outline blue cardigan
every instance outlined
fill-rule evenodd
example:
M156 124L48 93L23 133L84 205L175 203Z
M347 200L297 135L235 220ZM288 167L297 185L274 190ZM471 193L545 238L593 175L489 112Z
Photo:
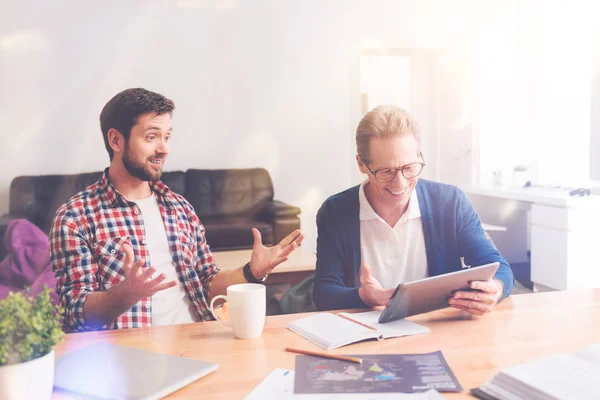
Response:
M497 261L501 264L494 278L503 282L504 288L502 298L507 297L512 291L514 279L510 266L485 236L478 216L463 192L458 188L453 186L420 179L416 187L421 214L429 276L434 276L463 269L459 258L463 256L466 265L476 266ZM317 225L318 229L316 275L313 296L314 303L319 310L354 308L362 308L367 307L358 294L361 258L359 210L359 185L327 198L317 214Z

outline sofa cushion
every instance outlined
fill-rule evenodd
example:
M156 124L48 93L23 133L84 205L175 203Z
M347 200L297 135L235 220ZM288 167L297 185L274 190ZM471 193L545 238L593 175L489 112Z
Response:
M53 219L58 208L68 201L71 197L102 178L103 172L95 172L71 175L19 176L12 181L10 191L10 214L19 217L23 217L37 225L45 233L49 232ZM174 192L185 195L185 176L183 171L164 172L162 179Z
M172 171L170 172L163 172L161 179L162 182L168 186L170 190L185 197L185 173L182 171Z
M261 232L263 244L267 246L273 245L273 229L272 225L258 221L254 221L241 217L238 218L234 217L215 217L202 219L201 221L205 228L207 241L213 251L218 251L240 249L252 247L253 239L252 228L256 228Z
M32 222L40 228L45 233L49 232L51 224L57 209L75 194L95 182L101 179L102 172L96 172L73 175L21 176L14 179L11 184L10 193L10 214L16 216L23 217Z
M243 216L249 220L255 219L268 202L273 201L273 186L268 172L261 168L251 169L203 170L191 169L186 172L186 191L185 196L192 205L200 219L204 221L206 217L233 216Z
M268 245L278 242L295 229L299 228L300 221L297 214L301 211L294 207L284 205L280 202L273 203L273 186L268 172L260 167L252 169L196 170L164 172L161 179L174 192L183 196L191 203L200 219L206 225L210 246L218 250L232 248L251 248L253 241L251 228L256 227L262 232L264 243ZM75 194L101 179L102 171L72 175L22 176L13 179L10 192L10 214L0 217L0 256L3 256L2 240L8 221L18 218L25 218L41 228L43 232L48 233L57 209Z

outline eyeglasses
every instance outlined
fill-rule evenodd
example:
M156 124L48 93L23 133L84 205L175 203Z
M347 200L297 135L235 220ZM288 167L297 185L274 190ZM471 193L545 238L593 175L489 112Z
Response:
M421 173L423 169L426 164L423 162L419 163L411 163L399 168L385 168L379 169L375 171L371 170L365 162L365 165L369 171L373 174L376 180L381 183L385 183L390 182L396 178L398 171L401 171L402 175L407 179L413 178L417 176ZM420 156L423 159L422 153Z

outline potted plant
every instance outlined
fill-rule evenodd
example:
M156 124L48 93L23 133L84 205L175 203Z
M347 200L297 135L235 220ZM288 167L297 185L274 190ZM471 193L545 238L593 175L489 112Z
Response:
M50 290L46 287L35 297L29 295L29 291L15 293L11 292L5 300L0 300L0 399L7 400L17 399L21 400L32 399L51 399L55 367L53 346L63 338L64 334L61 328L59 307L53 305L50 299Z

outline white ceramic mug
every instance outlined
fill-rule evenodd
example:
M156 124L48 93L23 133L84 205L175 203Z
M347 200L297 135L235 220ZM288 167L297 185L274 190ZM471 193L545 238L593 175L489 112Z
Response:
M243 339L250 339L259 337L261 335L264 325L266 313L266 293L265 286L261 284L247 283L234 285L227 287L227 296L221 295L213 297L210 304L210 309L216 319L233 328L234 335L238 338ZM229 321L225 321L219 318L214 312L213 306L214 302L220 298L226 300L228 304Z

